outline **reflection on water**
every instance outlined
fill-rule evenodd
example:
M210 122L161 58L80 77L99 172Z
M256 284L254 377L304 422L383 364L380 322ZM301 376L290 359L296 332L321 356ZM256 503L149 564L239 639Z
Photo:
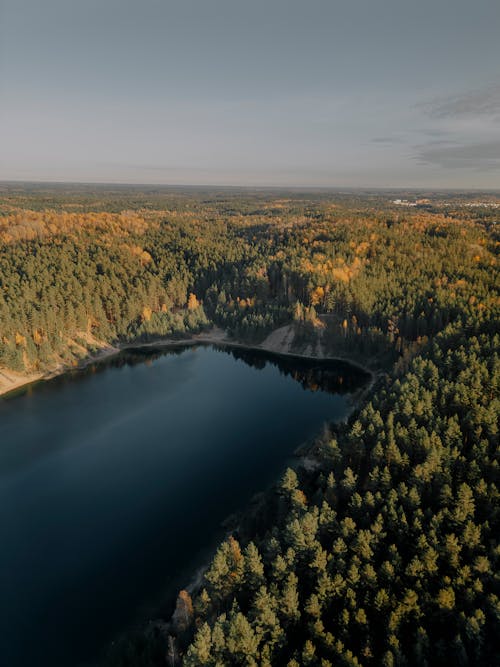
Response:
M331 393L351 393L367 382L369 375L360 368L341 360L320 360L291 355L285 355L252 348L246 348L229 345L211 344L187 345L180 344L166 348L149 346L128 348L117 355L91 364L82 369L72 370L50 381L63 383L85 375L94 375L109 368L133 367L139 364L150 364L155 360L165 356L180 356L188 349L195 350L199 348L208 347L227 354L255 369L262 370L268 366L274 366L283 376L289 376L302 385L304 389L312 391L325 391ZM30 392L34 386L40 385L27 385L26 392Z
M218 351L231 355L234 359L242 361L250 367L261 370L269 366L275 367L281 375L290 376L305 389L311 391L324 391L335 394L351 393L367 382L369 375L359 367L340 360L324 360L312 359L299 356L272 353L254 348L245 348L231 345L201 344L189 347L194 350L200 347L210 347ZM181 344L167 348L149 346L129 348L125 350L117 356L90 366L79 373L95 373L107 367L115 367L132 366L143 363L150 363L154 360L166 355L180 356L188 347Z
M222 349L232 355L235 359L243 361L250 366L261 369L265 368L268 364L277 368L282 375L291 377L297 382L302 385L304 389L312 391L324 391L337 394L351 393L357 389L366 382L369 376L358 367L339 360L316 360L290 355L271 354L267 352L255 349L247 349L236 347L223 347L218 349Z

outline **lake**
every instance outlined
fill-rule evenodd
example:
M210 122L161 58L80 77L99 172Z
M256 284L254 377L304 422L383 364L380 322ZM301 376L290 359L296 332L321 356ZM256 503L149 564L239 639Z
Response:
M112 637L133 622L146 620L168 587L185 585L208 547L213 548L222 535L221 522L276 480L299 444L319 431L324 422L344 419L352 408L348 395L366 383L367 376L347 364L311 362L246 350L200 346L163 351L140 350L124 352L111 360L28 387L22 394L0 402L0 663L10 667L65 667L94 662Z

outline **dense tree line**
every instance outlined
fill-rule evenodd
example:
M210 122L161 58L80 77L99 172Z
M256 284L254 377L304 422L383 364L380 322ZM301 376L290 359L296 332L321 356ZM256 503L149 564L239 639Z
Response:
M16 370L38 370L73 361L105 343L115 343L195 332L213 323L239 338L258 340L281 325L294 322L297 343L321 339L325 353L333 350L368 360L379 354L388 363L413 350L451 322L482 319L494 298L495 256L498 240L491 222L435 212L417 211L402 215L354 199L317 197L212 194L121 192L91 198L90 193L38 192L12 192L0 200L0 364Z

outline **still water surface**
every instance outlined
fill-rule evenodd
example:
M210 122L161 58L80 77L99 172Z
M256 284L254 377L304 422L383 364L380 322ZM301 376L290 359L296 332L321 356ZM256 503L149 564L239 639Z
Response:
M201 551L221 536L220 522L275 480L297 446L320 429L322 422L343 420L350 408L348 393L360 387L367 378L348 365L321 365L257 353L204 347L155 352L127 352L109 362L33 386L22 395L0 402L0 664L12 667L70 667L86 662L93 663L116 632L137 620L145 620L163 590L186 582L182 580L199 563Z

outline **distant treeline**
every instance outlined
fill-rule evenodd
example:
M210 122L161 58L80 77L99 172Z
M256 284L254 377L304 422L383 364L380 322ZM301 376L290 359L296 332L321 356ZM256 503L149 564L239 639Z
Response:
M278 198L220 193L161 193L124 190L100 197L86 193L37 190L33 193L15 190L0 198L0 364L15 370L43 370L62 362L73 362L103 344L186 334L216 323L238 338L258 340L284 323L295 323L298 342L314 340L320 333L323 346L366 359L377 354L389 363L403 355L412 355L421 342L455 321L477 323L490 311L495 298L497 234L488 220L474 221L466 211L461 218L419 211L398 212L351 198L282 196Z

